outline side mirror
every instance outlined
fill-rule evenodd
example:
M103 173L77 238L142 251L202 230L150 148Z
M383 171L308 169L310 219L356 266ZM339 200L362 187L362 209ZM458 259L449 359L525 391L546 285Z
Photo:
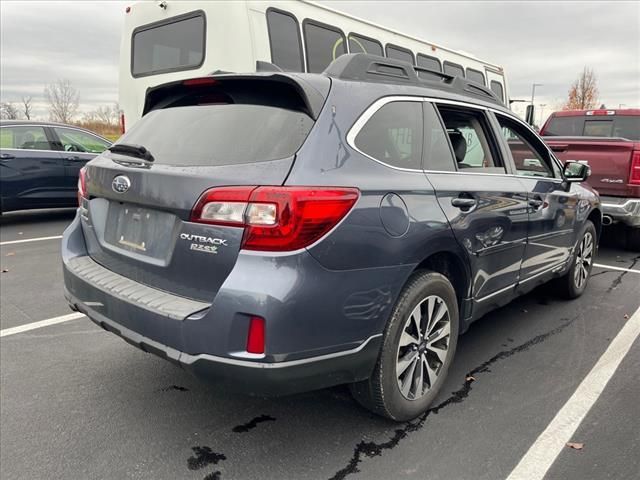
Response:
M563 173L564 177L567 182L579 182L586 181L591 174L591 170L589 165L580 162L572 161L568 161L564 164Z
M526 106L525 120L528 124L533 126L535 122L535 109L534 105L531 104Z

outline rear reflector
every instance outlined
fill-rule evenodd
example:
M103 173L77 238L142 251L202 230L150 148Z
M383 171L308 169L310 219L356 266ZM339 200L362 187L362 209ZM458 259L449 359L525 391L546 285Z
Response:
M197 202L191 214L191 221L200 223L244 227L245 229L241 248L249 250L272 251L291 251L309 246L327 233L340 222L352 208L360 195L357 188L327 187L315 187L247 186L214 188L205 192Z
M265 321L263 318L256 316L251 316L248 331L246 351L249 353L258 354L265 354Z
M637 150L633 152L630 170L629 177L629 183L635 185L640 185L640 151Z

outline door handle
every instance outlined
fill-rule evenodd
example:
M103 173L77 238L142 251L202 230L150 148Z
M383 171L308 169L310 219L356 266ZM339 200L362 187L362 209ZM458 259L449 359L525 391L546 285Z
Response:
M452 199L451 202L452 206L459 208L463 211L467 211L476 206L477 204L477 200L473 198L458 197Z
M4 153L0 154L0 160L5 160L14 159L15 157L15 155L7 153Z
M568 150L569 146L568 144L558 144L554 145L551 145L550 147L552 151L557 152L563 152L567 150Z

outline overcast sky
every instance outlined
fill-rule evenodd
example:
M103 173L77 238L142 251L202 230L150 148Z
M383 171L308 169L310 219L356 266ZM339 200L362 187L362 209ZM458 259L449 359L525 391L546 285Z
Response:
M530 98L532 82L545 84L536 91L536 104L544 103L546 113L561 105L572 82L585 65L594 69L599 80L600 101L609 107L628 106L640 107L640 2L508 2L344 1L322 1L332 7L450 48L463 50L504 67L507 73L512 98ZM107 1L103 2L85 1L1 1L0 6L1 101L18 102L22 95L31 95L38 104L37 115L47 117L42 94L45 84L59 78L68 78L81 93L81 110L90 110L117 100L118 66L121 27L125 6L133 2Z

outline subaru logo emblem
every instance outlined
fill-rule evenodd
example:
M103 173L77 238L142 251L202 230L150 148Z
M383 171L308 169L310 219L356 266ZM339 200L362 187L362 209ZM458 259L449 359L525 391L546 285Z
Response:
M131 185L131 180L126 176L122 175L118 175L113 179L112 184L112 189L117 193L125 193L129 189Z

